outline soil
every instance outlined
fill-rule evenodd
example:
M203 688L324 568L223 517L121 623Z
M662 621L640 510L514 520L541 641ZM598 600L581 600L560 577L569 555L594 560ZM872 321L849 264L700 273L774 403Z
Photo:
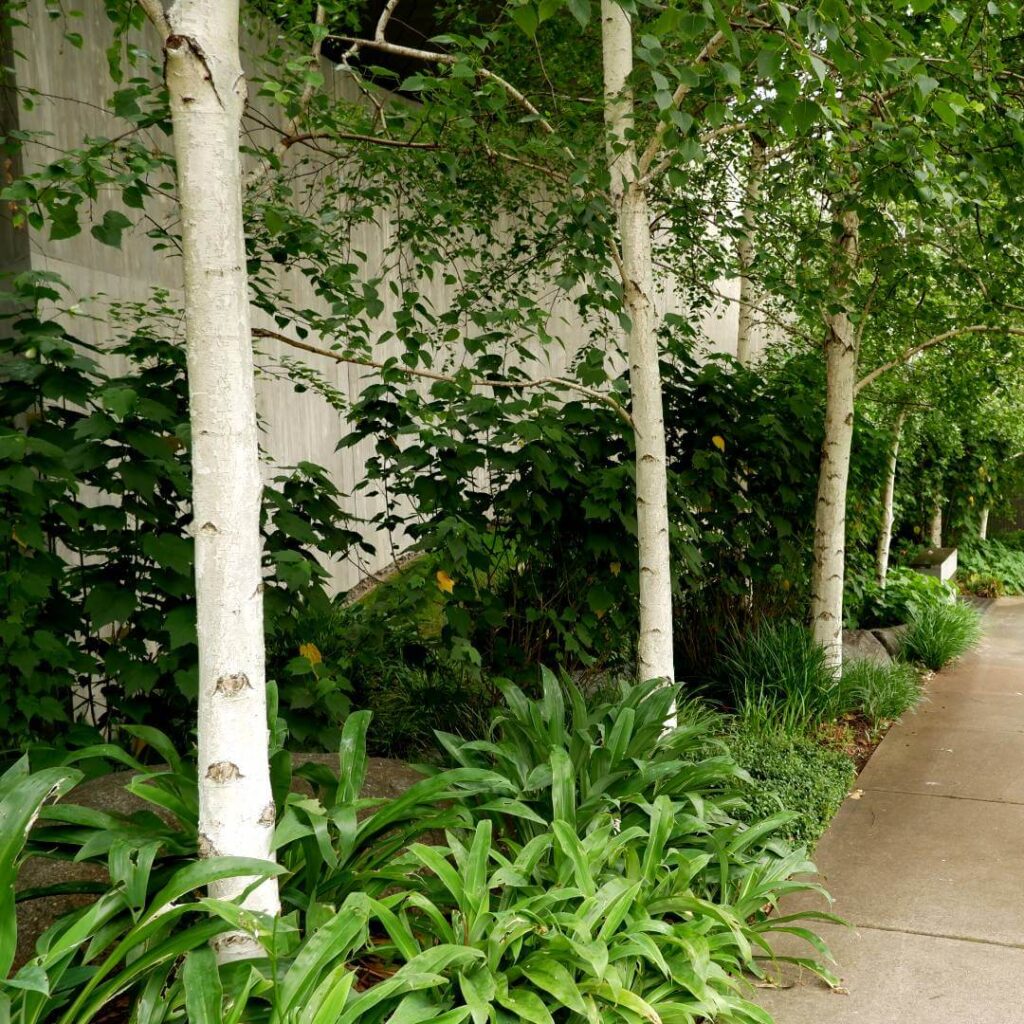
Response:
M861 714L848 714L837 722L822 726L820 736L825 745L841 751L853 760L859 775L891 726L891 722L879 727L875 727Z

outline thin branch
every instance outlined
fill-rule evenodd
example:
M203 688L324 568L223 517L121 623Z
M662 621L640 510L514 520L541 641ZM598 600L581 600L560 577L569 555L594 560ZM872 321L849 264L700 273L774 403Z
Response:
M172 33L172 29L163 8L161 0L138 0L140 7L161 36L161 45Z
M308 107L314 90L313 81L308 80L300 97L296 116L293 120L293 132L297 127L297 121ZM318 69L321 55L323 36L318 32L314 32L314 39L309 62L312 69ZM323 4L318 4L316 9L314 25L317 29L323 28L326 22L326 10Z
M374 49L383 52L431 63L453 65L458 62L458 58L452 54L425 50L387 42L379 39L369 40L343 36L330 36L336 41ZM475 66L474 71L480 77L494 82L502 88L510 98L536 119L546 133L556 135L555 130L534 105L525 95L507 80L486 68Z
M343 132L309 132L292 135L284 135L279 144L284 151L294 145L324 140L329 141L333 140L359 142L395 148L426 150L437 150L441 148L439 143L409 141L377 136Z
M299 350L337 362L357 365L382 371L396 371L409 376L456 384L463 383L455 377L429 370L411 368L400 364L384 363L362 357L346 355L297 340L276 331L263 328L253 328L251 332L254 337L273 339ZM524 389L534 387L564 388L578 392L612 408L616 413L630 428L635 430L634 422L628 411L617 401L609 395L562 377L547 377L534 379L516 380L501 379L494 380L472 377L467 382L474 387Z
M377 41L384 41L386 27L400 0L388 0L387 4L382 12L375 29L374 39Z
M648 172L661 150L669 125L667 121L661 120L640 159L638 166L637 177L643 185L648 183ZM712 59L726 42L726 36L719 30L701 50L694 62L698 66ZM691 90L691 85L680 83L672 96L671 109L678 109L683 100Z
M1024 337L1024 329L983 325L973 325L944 332L908 349L900 356L874 369L858 381L854 391L856 395L889 370L905 364L919 354L952 338L966 334L997 333Z

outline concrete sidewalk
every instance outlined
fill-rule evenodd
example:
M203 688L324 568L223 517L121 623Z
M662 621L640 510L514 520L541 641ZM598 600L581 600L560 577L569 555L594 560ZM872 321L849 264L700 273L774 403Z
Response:
M835 902L834 911L854 926L851 930L827 925L818 928L836 956L845 991L837 994L807 975L787 978L788 988L758 991L757 999L784 1024L1024 1024L1024 598L1006 598L992 603L984 612L985 640L980 648L930 681L926 703L889 732L859 779L860 799L847 799L819 845L814 859Z

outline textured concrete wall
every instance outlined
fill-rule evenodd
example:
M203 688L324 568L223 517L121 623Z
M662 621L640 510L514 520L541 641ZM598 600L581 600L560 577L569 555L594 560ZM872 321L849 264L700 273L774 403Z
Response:
M45 0L30 0L27 14L30 30L16 30L16 76L19 89L34 90L32 110L18 113L8 101L3 106L5 119L21 116L21 127L49 133L26 150L25 165L49 163L90 136L110 136L124 127L109 114L107 103L115 87L107 74L105 52L111 41L111 28L99 0L83 0L75 5L84 11L71 27L84 38L81 50L63 40L65 24L47 17ZM84 340L102 345L111 339L105 311L107 303L144 300L154 286L168 290L173 306L181 303L180 265L173 253L154 251L141 217L135 229L127 232L120 250L98 244L86 230L74 238L51 243L43 232L10 232L0 221L0 268L26 264L60 273L76 296L92 296L81 304L82 314L72 328ZM343 417L314 393L296 394L288 382L264 377L258 387L259 412L265 428L262 442L273 464L280 467L307 460L326 466L341 490L349 493L360 479L369 450L364 446L337 452L334 447L347 428ZM585 334L572 303L558 298L551 310L565 322L566 348L538 353L540 372L560 372ZM377 224L359 228L352 246L367 254L368 274L381 265L393 228L392 211L382 210ZM734 352L737 316L735 300L702 319L709 350ZM312 356L302 357L345 395L357 394L367 377L366 369ZM376 571L390 562L391 552L385 536L374 536L379 555L361 564L345 563L331 567L336 586L348 589L368 571ZM297 306L316 307L318 301L302 274L281 272ZM380 507L377 500L360 492L351 499L348 510L364 520ZM146 215L161 223L171 223L176 216L175 204L169 199L147 205ZM351 79L326 66L327 86L339 97L351 98ZM97 222L108 208L120 207L116 193L100 197L88 213ZM387 308L376 325L382 333L393 322L394 301L386 285L381 294ZM443 284L423 287L438 308L443 308L447 295ZM661 300L665 308L681 309L669 281ZM260 345L272 364L286 346L271 342ZM155 53L158 43L151 31L137 41ZM721 282L720 290L735 297L738 282ZM250 33L243 45L255 52L262 43ZM257 311L254 326L273 326ZM165 146L164 139L153 137L152 146ZM254 122L248 122L247 131L260 132Z

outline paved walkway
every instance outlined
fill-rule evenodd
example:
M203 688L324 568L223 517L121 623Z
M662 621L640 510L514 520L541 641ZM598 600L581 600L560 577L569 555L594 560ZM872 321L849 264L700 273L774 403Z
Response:
M820 927L838 960L845 993L834 993L805 974L789 988L759 992L759 1001L783 1024L1024 1024L1024 598L1006 598L993 603L985 612L986 639L979 649L930 681L927 702L888 733L857 783L861 798L847 800L819 845L814 858L835 901L834 911L855 927Z

